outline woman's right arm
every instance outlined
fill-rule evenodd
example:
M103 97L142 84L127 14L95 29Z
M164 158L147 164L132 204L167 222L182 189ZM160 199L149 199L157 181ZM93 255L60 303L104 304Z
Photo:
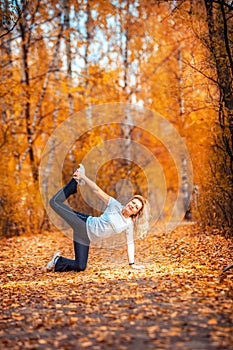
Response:
M126 230L127 249L127 250L129 265L130 267L136 269L141 269L145 267L143 265L139 265L135 264L134 260L135 248L134 244L133 229L133 225Z
M108 204L110 197L107 193L102 190L96 183L91 180L84 174L79 171L79 169L78 169L74 172L73 177L76 181L77 180L83 179L85 182L90 188L100 199L104 201L105 204Z

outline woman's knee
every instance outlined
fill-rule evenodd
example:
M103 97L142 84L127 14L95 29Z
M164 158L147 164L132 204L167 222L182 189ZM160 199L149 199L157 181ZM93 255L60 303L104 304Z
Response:
M76 263L76 271L78 272L86 270L87 264L83 263Z
M56 204L55 196L54 196L50 199L49 203L51 208L53 209L57 207L57 202Z

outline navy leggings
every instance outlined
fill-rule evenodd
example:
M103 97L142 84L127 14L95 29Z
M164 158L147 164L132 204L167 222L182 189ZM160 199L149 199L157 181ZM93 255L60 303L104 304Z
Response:
M89 215L80 213L73 210L67 205L63 203L71 195L77 193L77 183L75 179L71 179L69 183L65 187L59 191L52 197L50 201L50 205L55 212L60 216L72 227L73 231L73 241L75 257L75 260L68 259L61 256L58 259L55 266L55 271L63 272L66 271L85 271L87 264L88 256L90 241L87 234L86 225L86 221Z

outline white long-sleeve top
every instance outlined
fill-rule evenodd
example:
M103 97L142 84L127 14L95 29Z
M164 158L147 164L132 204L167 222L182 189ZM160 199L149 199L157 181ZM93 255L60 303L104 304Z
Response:
M126 218L122 215L122 211L123 205L111 196L108 203L108 204L105 210L101 215L97 217L89 216L86 223L87 231L88 236L91 242L96 242L103 239L111 237L113 235L119 234L124 231L126 232L126 237L128 246L133 244L133 222L131 218Z

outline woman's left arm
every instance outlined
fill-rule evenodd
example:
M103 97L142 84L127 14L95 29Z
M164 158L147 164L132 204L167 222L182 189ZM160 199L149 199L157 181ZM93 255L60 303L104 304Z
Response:
M81 179L85 181L85 182L94 193L106 204L108 204L110 197L107 193L102 190L98 185L87 177L87 176L77 169L74 173L73 176L74 179L79 180Z

